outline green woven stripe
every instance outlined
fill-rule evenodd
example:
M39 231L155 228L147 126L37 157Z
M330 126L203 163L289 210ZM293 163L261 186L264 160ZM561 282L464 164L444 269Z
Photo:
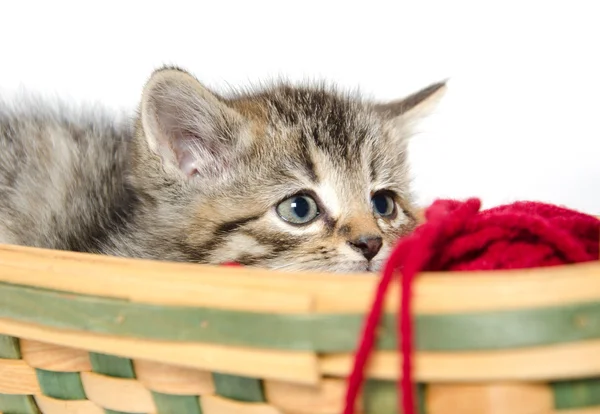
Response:
M588 379L584 380L579 380L563 381L552 384L554 395L555 408L559 410L564 409L573 409L590 407L600 405L600 379Z
M120 378L127 378L132 379L136 377L131 359L91 352L89 354L92 367L94 372L103 374L108 376Z
M155 392L152 392L154 401L157 408L157 414L202 414L199 398L195 396L184 396L164 394Z
M215 385L216 393L221 396L230 399L246 402L266 402L264 394L262 381L258 379L232 375L216 373L212 373L213 381Z
M421 414L427 414L426 401L426 394L427 390L426 388L426 384L420 383L418 384L417 385L417 397L418 413Z
M21 359L20 348L19 344L18 339L10 336L0 334L0 358L5 359Z
M18 395L12 395L0 394L0 412L7 414L41 414L32 396Z
M400 401L398 397L398 386L397 382L381 380L367 380L365 384L363 395L363 408L365 413L382 414L396 414L400 413ZM419 414L426 414L425 398L426 384L417 384L416 391L416 402Z
M0 316L54 327L161 340L192 341L254 347L323 352L353 352L356 345L356 338L360 335L364 316L359 314L267 314L213 309L140 304L119 300L71 294L67 295L58 292L0 283ZM469 350L491 350L565 343L600 338L600 302L549 308L516 310L468 314L416 315L416 345L419 350L436 351ZM383 319L379 349L396 350L396 326L394 318L387 314ZM45 312L38 312L41 306Z
M83 400L87 399L81 380L79 372L57 372L40 369L36 369L37 378L42 392L45 396L63 400Z
M399 413L399 402L397 392L397 387L395 382L379 380L368 380L365 384L363 392L364 398L363 396L364 411L365 413L382 414L395 414Z

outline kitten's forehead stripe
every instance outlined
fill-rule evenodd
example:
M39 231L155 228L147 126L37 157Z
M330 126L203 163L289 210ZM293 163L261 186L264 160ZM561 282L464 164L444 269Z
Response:
M377 172L377 163L376 158L372 156L369 163L369 168L370 178L371 182L376 182L378 177Z
M274 111L274 116L286 124L302 126L304 140L309 140L315 147L344 162L355 163L360 154L360 149L366 142L372 126L364 114L364 108L350 97L331 93L323 89L281 87L271 94L262 96Z
M301 145L300 155L301 163L305 170L306 176L313 184L317 184L319 180L312 154L310 150L307 145Z

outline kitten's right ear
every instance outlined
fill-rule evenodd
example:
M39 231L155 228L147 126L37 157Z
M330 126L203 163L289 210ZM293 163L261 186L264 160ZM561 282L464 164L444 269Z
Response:
M386 120L398 125L402 129L408 127L409 129L417 122L431 114L445 93L447 88L447 81L443 81L431 85L401 99L386 103L375 105L376 112Z
M141 105L141 124L149 149L160 157L165 171L189 178L197 175L208 176L220 173L228 160L248 144L249 135L246 131L247 122L243 116L228 106L226 102L211 92L190 74L182 70L169 68L154 72L144 89Z

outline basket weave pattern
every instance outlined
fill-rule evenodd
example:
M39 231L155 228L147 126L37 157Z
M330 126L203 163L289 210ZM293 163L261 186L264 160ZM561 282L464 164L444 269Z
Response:
M44 413L136 413L278 413L276 406L266 403L265 392L269 392L272 401L276 402L283 396L285 401L287 391L275 382L262 382L256 379L220 374L141 360L133 361L129 359L84 351L27 340L20 341L4 336L2 340L0 371L3 375L0 384L3 394L0 398L5 413L39 413L38 409ZM286 409L286 402L282 401L279 405Z
M52 414L76 413L87 414L115 413L266 414L291 413L340 413L345 383L339 379L324 379L317 387L215 373L143 360L136 360L84 351L30 340L20 340L0 335L0 405L3 413ZM596 406L600 405L600 380L583 380L579 381L563 381L550 384L513 384L507 383L464 385L435 384L420 387L422 413L447 413L449 404L462 413L510 412L517 413L539 412L550 413L591 413L600 411ZM395 386L391 381L370 381L365 388L367 397L356 412L395 413ZM494 404L503 403L502 411L492 410Z
M353 352L376 280L371 276L307 275L278 274L249 269L221 268L109 258L0 245L0 414L85 414L108 413L159 414L339 414L344 406L345 380L352 366ZM415 285L416 337L415 372L419 385L420 414L600 414L600 298L600 265L593 263L558 268L480 276L424 274ZM355 412L369 414L397 414L396 382L399 370L394 316L400 296L395 285L385 306L386 313L367 373L369 377Z

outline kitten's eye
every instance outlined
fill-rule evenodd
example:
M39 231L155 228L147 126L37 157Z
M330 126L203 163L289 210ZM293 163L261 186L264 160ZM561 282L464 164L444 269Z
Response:
M295 195L281 202L276 209L279 216L285 221L295 224L307 224L316 218L319 214L318 206L313 198L307 195Z
M396 205L393 198L388 194L383 192L381 193L377 193L373 196L371 200L374 213L379 216L387 218L390 218L394 216L396 212Z

